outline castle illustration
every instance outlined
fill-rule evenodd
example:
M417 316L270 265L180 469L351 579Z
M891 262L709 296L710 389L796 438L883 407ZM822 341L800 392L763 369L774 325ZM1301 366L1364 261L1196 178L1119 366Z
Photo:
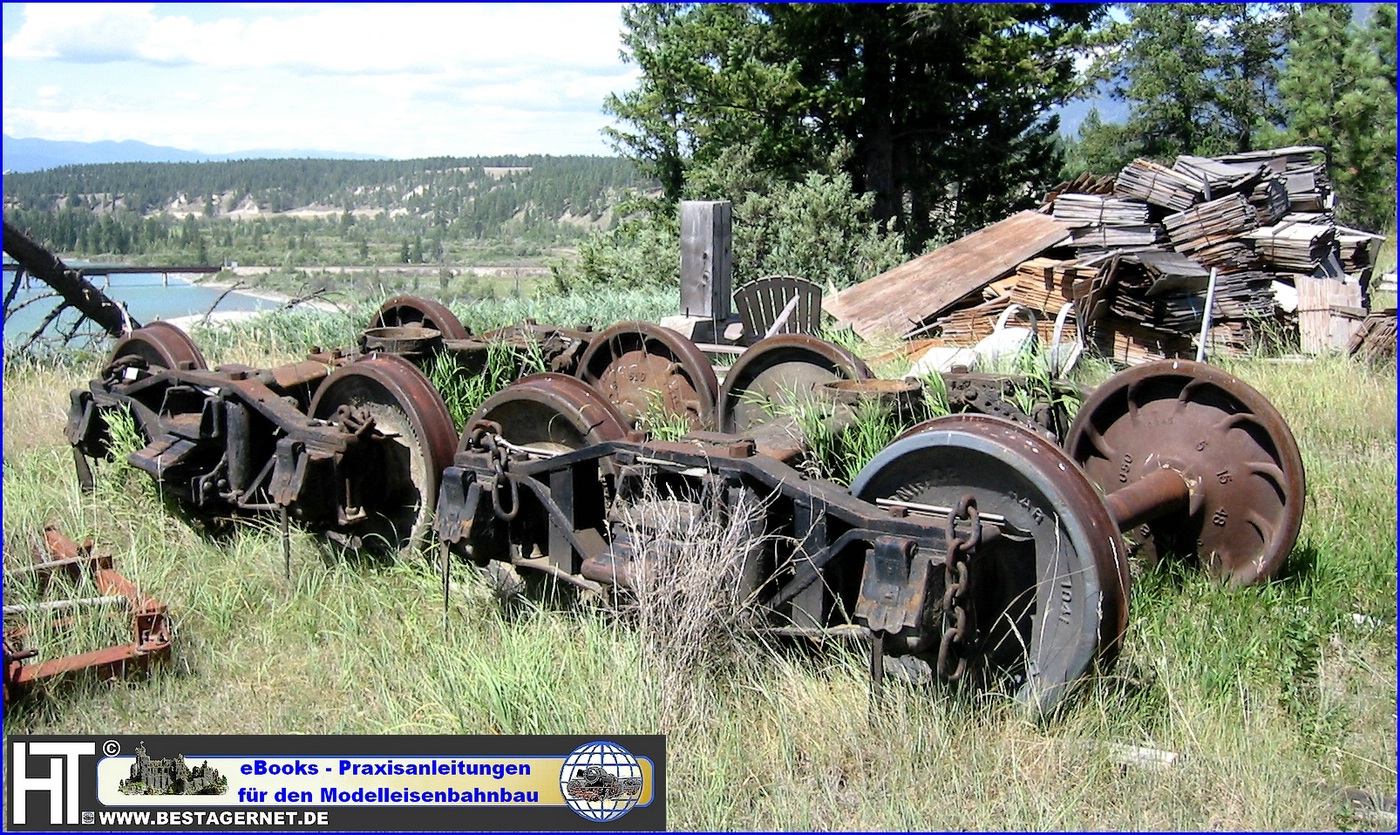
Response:
M131 766L129 778L119 783L119 790L126 794L165 795L213 795L226 793L227 788L227 778L222 776L205 762L191 769L186 763L182 755L154 761L150 759L143 743L136 748L136 762Z

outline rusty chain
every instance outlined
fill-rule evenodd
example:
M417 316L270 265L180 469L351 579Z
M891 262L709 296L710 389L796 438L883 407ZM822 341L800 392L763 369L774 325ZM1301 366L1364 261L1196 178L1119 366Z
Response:
M515 519L520 509L519 487L507 472L509 465L509 450L497 433L481 432L479 439L480 445L489 453L493 469L493 475L490 493L493 510L498 519L508 522ZM502 501L503 483L508 489L512 498L508 511ZM474 432L474 439L478 438Z
M946 526L947 554L944 565L945 587L943 598L943 620L945 627L938 651L937 670L941 679L948 682L958 682L966 674L969 622L968 607L970 596L970 579L969 562L981 540L981 524L975 498L965 494L949 512ZM969 522L971 529L966 537L959 538L956 531L956 523L959 519Z

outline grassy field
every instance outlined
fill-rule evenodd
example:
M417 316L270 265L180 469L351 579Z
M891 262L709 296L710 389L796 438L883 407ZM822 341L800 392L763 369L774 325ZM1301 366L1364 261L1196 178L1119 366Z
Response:
M1033 722L1004 701L888 683L881 703L870 704L863 654L837 646L813 653L766 645L730 631L737 616L716 605L699 621L676 621L677 595L724 595L718 586L646 595L621 616L599 601L544 604L520 598L460 569L444 631L439 578L424 562L371 568L346 562L310 535L294 531L290 580L274 525L239 527L225 540L208 539L159 509L160 497L149 480L119 461L99 466L94 496L79 493L62 430L70 388L86 384L102 358L81 357L59 365L8 364L4 379L4 538L7 564L27 559L45 524L56 523L76 539L92 535L126 575L171 605L178 629L174 666L147 679L111 685L81 679L40 693L6 715L8 731L42 733L667 733L669 822L676 829L1393 829L1395 819L1358 812L1339 793L1349 787L1392 801L1396 793L1396 372L1330 357L1311 362L1237 361L1228 368L1272 399L1292 426L1308 469L1307 509L1300 539L1282 576L1263 587L1229 590L1183 566L1161 566L1136 577L1126 646L1116 667L1087 683L1055 718ZM350 344L369 311L340 316L298 315L195 335L211 363L295 360L310 345ZM456 310L477 331L530 316L563 324L657 317L673 302L667 295L550 300L544 309L507 301ZM1174 764L1158 769L1121 762L1130 746L1176 753Z

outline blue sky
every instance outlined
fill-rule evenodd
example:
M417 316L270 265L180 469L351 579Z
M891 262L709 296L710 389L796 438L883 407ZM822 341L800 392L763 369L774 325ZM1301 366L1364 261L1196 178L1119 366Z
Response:
M353 152L400 158L518 153L610 154L599 130L612 122L600 109L605 95L634 87L637 69L619 60L620 4L401 4L341 3L275 4L3 4L3 122L6 135L68 141L133 140L215 154L244 150L287 149Z

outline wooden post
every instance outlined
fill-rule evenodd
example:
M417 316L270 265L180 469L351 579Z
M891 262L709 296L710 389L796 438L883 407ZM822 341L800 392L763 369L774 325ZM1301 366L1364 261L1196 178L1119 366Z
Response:
M681 313L687 316L707 317L714 321L727 320L731 314L732 282L732 207L729 201L681 201Z

